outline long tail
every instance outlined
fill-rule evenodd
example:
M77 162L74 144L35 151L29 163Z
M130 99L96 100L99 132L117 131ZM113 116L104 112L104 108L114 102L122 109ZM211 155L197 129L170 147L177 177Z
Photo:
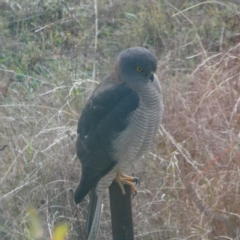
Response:
M87 240L94 240L96 239L99 226L102 209L102 197L100 196L98 197L95 192L95 188L91 190L90 197L90 201L88 209L88 213L85 231L85 235Z

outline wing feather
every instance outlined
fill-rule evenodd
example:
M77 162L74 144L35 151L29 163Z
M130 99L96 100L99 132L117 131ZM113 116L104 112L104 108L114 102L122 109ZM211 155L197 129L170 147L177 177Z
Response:
M128 125L129 116L139 107L139 97L137 93L123 84L118 84L111 82L103 82L98 86L89 99L83 111L78 123L78 127L77 131L79 135L77 141L77 155L81 162L82 166L82 174L80 183L75 193L75 200L78 204L92 188L96 186L97 182L111 170L117 162L117 159L114 159L111 153L112 149L112 143Z

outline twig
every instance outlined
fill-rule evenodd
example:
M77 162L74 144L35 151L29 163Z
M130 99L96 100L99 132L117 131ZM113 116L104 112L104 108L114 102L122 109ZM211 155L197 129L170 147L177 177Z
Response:
M97 4L97 0L94 0L94 5L95 21L95 33L94 48L94 57L93 66L92 79L95 80L96 74L96 55L98 43L98 15Z
M7 145L2 145L4 146L0 147L0 151L2 151L7 147L9 146Z
M235 145L235 143L232 144L232 145L227 148L217 157L208 164L199 174L196 174L198 175L194 177L191 182L192 183L195 181L205 172L214 164L224 155L232 149Z
M187 191L187 192L198 209L208 217L223 223L224 223L236 236L239 230L238 227L231 223L230 219L228 217L221 214L215 213L199 198L193 186L193 182L215 163L225 154L231 150L235 145L235 143L234 143L226 149L217 157L207 165L207 167L203 169L204 170L199 173L198 173L196 177L192 179L190 183L185 180L186 172L184 168L180 166L180 172L182 181ZM183 149L175 140L166 130L162 125L161 129L164 134L177 149L182 156L185 161L189 163L194 167L196 166L192 163L192 162L189 157L189 154L186 154L185 149L182 152Z
M183 148L180 144L175 141L175 140L171 135L163 126L162 124L161 127L159 131L161 131L167 138L171 143L172 144L175 146L178 151L184 158L189 164L191 164L194 169L198 172L200 172L196 166L199 165L191 159L190 154L187 150L188 149Z
M66 2L63 2L63 3L66 8L68 12L75 21L80 25L81 25L79 21L72 11L70 10Z
M191 181L190 184L185 180L184 179L186 175L185 169L183 167L179 167L181 168L181 175L182 181L188 193L195 205L199 210L201 212L208 217L213 220L215 220L223 223L236 235L238 234L239 230L237 226L230 221L229 217L225 216L221 214L216 213L209 208L198 196L193 185ZM217 158L214 160L218 159L224 154L232 148L229 148L226 150Z

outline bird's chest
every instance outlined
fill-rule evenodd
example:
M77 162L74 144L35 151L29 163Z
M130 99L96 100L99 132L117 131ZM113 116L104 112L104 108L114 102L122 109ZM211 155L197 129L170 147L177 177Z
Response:
M138 109L133 112L129 119L129 124L127 128L122 132L118 138L114 141L113 146L115 150L114 157L118 161L117 167L121 169L129 163L135 160L145 154L152 142L155 135L156 135L159 125L161 121L162 111L162 101L161 96L158 89L152 89L151 94L143 93L140 97L140 103Z

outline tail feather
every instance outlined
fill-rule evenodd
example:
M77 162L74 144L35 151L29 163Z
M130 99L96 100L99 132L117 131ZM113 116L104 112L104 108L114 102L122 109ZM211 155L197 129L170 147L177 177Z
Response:
M88 208L87 221L86 220L85 234L86 238L88 237L90 232L94 216L96 209L98 198L95 191L95 188L93 188L90 193L90 199Z
M87 240L94 240L96 239L99 226L102 209L102 197L100 196L98 197L95 192L95 188L91 190L90 197L90 201L88 211L87 221L85 231L85 235Z

